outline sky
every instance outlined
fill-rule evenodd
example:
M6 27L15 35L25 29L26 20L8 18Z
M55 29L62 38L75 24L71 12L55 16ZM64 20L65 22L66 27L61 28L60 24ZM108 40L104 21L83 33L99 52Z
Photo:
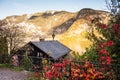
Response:
M79 11L83 8L90 8L100 10L107 10L106 7L106 5L105 0L0 0L0 19L3 19L8 16L15 15L30 14L38 12L43 12L49 10L55 10L59 11L63 10L71 12L75 12Z

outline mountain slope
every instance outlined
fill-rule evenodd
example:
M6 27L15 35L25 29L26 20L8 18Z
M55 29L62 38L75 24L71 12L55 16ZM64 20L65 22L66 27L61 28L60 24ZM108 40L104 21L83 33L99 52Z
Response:
M90 44L93 44L86 38L87 32L88 32L92 29L94 29L94 33L95 31L96 35L100 35L99 34L94 28L95 26L91 25L93 24L90 24L93 19L97 17L100 17L102 22L104 23L108 23L107 22L109 19L109 13L104 11L100 11L91 9L81 9L83 10L79 11L75 21L74 22L70 27L68 31L67 31L58 38L60 38L60 42L61 41L67 46L72 49L81 53L85 51L85 47L86 48L90 46Z
M60 41L64 44L70 48L75 51L82 52L84 51L86 47L88 47L91 43L90 41L85 38L87 31L94 27L88 24L96 17L100 17L102 22L107 23L107 22L109 18L109 13L104 11L89 9L90 8L85 8L77 12L73 13L65 11L50 11L42 12L31 14L26 14L19 16L10 16L5 18L5 20L10 20L14 23L22 27L21 29L23 29L26 33L26 42L33 40L39 40L40 37L43 37L47 39L52 39L51 36L53 32L57 35L56 36L55 39Z

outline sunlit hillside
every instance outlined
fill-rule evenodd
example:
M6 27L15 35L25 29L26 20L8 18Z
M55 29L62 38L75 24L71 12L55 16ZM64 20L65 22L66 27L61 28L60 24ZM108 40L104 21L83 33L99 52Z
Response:
M20 26L26 34L26 43L32 40L39 40L39 39L41 36L47 39L47 40L51 40L52 38L51 36L53 32L57 35L56 36L55 39L60 41L61 42L65 45L72 49L74 51L79 52L81 53L85 51L85 48L89 47L91 43L86 37L88 31L92 29L90 28L94 28L95 27L91 24L90 23L91 20L97 17L100 17L102 22L106 24L109 18L109 13L104 11L96 10L86 8L77 12L71 13L72 12L62 11L52 11L40 12L32 14L28 14L12 16L6 17L5 20L9 20L14 23ZM97 30L96 33L97 35Z
M91 43L86 37L86 33L87 35L86 30L88 30L89 27L88 26L86 22L84 22L86 21L82 19L80 20L81 19L78 20L72 24L72 27L71 25L70 29L60 36L60 41L64 43L65 45L69 47L75 51L81 52L85 52L84 51L87 46L88 48Z

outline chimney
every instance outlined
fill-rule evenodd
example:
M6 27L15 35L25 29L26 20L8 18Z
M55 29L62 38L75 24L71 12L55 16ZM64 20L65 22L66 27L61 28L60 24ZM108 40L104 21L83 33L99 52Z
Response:
M46 41L45 40L44 38L40 38L40 42L42 41Z
M42 37L39 38L40 43L41 41L45 41L46 40Z

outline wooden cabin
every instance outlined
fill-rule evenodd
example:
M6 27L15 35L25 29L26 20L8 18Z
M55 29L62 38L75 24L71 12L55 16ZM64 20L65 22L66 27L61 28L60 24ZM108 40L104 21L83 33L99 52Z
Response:
M19 60L23 59L22 58L21 56L23 55L27 55L28 56L33 60L33 64L40 65L41 65L42 59L44 58L48 59L52 61L55 61L63 58L68 55L68 53L72 50L70 49L58 41L54 40L44 41L45 40L41 40L39 41L31 41L27 44L17 51L17 54L19 54Z

